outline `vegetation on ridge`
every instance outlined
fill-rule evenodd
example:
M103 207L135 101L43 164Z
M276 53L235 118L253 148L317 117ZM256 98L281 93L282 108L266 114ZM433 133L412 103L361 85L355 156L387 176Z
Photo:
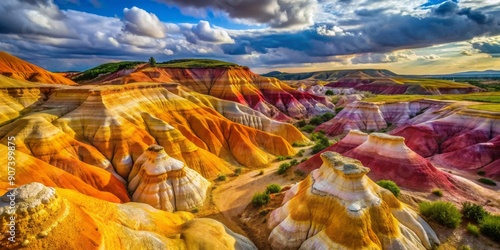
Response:
M172 60L160 63L157 64L158 67L179 68L217 68L244 67L234 63L217 60L211 59L174 59L176 60Z
M87 70L76 76L73 80L77 81L81 81L90 80L95 78L102 74L107 74L115 72L119 70L126 69L131 69L137 66L137 65L145 63L146 62L136 61L124 61L122 62L108 63L100 65L91 69Z

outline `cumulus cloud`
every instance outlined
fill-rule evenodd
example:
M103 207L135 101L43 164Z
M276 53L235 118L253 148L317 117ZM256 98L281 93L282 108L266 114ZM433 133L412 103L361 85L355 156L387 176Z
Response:
M494 57L500 57L500 36L496 36L498 37L493 37L477 39L472 41L471 43L473 48L478 50L480 52L489 54Z
M124 30L133 34L152 37L157 38L164 38L166 35L166 29L165 25L161 22L155 14L146 12L145 10L138 8L134 6L130 9L126 8L123 10L124 16L124 21L125 25Z
M202 20L197 25L193 25L190 29L186 29L184 33L190 42L195 43L199 40L208 42L217 43L234 43L234 41L225 30L218 28L212 28L209 23L209 22Z
M350 62L353 64L365 64L386 63L399 62L418 61L416 60L425 61L431 61L440 59L440 56L435 54L423 55L417 55L414 51L410 50L403 50L405 51L400 51L388 53L365 53L356 55L351 58Z
M230 18L247 20L261 24L265 24L275 28L289 28L309 26L313 23L313 17L316 11L318 4L318 0L231 0L159 0L169 5L202 9L208 8L214 11L220 11L227 14Z

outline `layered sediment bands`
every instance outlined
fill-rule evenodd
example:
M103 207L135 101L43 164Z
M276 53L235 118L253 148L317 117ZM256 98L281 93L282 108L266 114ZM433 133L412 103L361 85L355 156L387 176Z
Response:
M441 188L447 190L453 189L454 185L450 180L452 180L451 176L437 169L427 160L413 151L405 145L403 137L393 136L380 133L373 133L368 136L367 141L355 148L343 154L359 160L366 166L370 167L371 171L369 177L376 180L387 179L392 180L401 186L420 191L428 191L434 188Z
M429 157L433 156L431 160L443 166L457 168L467 170L477 170L499 159L500 159L500 145L499 141L500 131L500 117L498 113L482 111L460 110L452 113L424 123L403 126L392 132L396 135L405 137L407 145L413 150L424 157ZM490 168L487 169L490 176L498 177L497 175L493 175L492 172L498 172Z
M332 119L322 124L316 128L316 131L324 130L329 135L336 135L341 134L350 130L380 130L387 127L387 124L377 104L362 102L355 102L344 106L346 107Z
M7 125L0 127L0 142L5 145L8 145L8 138L16 138L10 141L16 144L16 150L32 156L60 169L74 176L93 187L99 190L112 193L122 200L128 200L128 196L121 177L116 172L108 160L96 149L90 145L83 142L78 141L72 136L65 133L60 129L51 123L58 118L57 114L53 114L49 111L44 112L35 113L24 116ZM54 113L58 113L56 109Z
M392 180L401 186L405 187L418 191L428 191L434 188L441 188L445 190L455 190L452 177L436 168L426 159L414 152L404 144L404 138L380 133L373 133L369 135L358 131L350 131L349 134L340 141L324 150L323 152L329 151L333 151L358 160L371 169L369 177L375 180L387 179ZM309 172L320 167L322 163L318 153L307 161L297 167L302 171Z
M0 182L9 183L8 177L12 172L9 173L9 170L15 172L15 179L13 182L17 185L27 184L33 182L39 182L49 187L57 187L75 190L83 194L111 202L128 202L129 200L126 191L123 186L112 182L108 172L102 171L95 175L91 178L98 178L102 179L94 182L109 183L109 192L101 191L98 188L86 183L86 179L73 175L45 162L19 151L10 151L14 153L15 165L8 164L8 155L9 149L5 146L0 144L0 154L7 156L1 157L0 162L5 168L1 169L0 174ZM11 169L6 167L11 165Z
M380 187L364 175L370 171L358 161L348 158L332 152L326 152L321 155L323 162L321 168L313 171L306 179L295 185L286 193L282 206L271 213L268 224L272 231L269 237L269 241L273 249L431 249L435 243L439 244L439 240L429 225L412 210L408 208L388 191Z
M0 74L14 79L21 80L27 80L25 81L53 84L76 85L76 83L69 79L57 74L48 71L35 65L22 60L5 52L0 51Z
M368 138L368 134L362 132L358 130L351 130L343 139L321 151L321 152L314 155L304 162L299 164L297 168L300 170L308 173L315 169L319 168L323 162L320 156L322 152L332 151L338 153L343 154L357 147L365 142Z
M295 127L291 124L277 121L269 118L258 111L236 102L228 101L217 98L207 95L200 94L192 92L180 91L180 95L196 104L214 109L231 121L251 127L282 137L290 143L306 143L310 141Z
M185 212L178 212L174 213L158 210L146 204L135 203L119 204L112 203L86 196L70 190L48 188L39 183L32 183L20 187L14 190L16 203L13 209L9 207L9 192L0 197L0 215L2 232L8 232L9 211L13 210L16 217L16 242L9 242L6 234L0 235L0 244L7 249L17 249L22 246L32 249L178 249L256 249L254 245L247 239L240 235L236 234L217 221L210 219L194 219L192 214Z
M185 166L184 163L171 157L165 152L164 148L158 145L151 145L135 162L128 178L128 189L132 196L132 201L145 203L159 209L171 212L176 211L188 211L194 208L202 206L206 197L207 190L210 185L208 181L195 171Z
M209 95L226 100L237 102L260 112L268 117L284 121L293 118L302 118L308 116L331 112L334 105L328 101L323 97L308 93L301 92L294 89L274 78L263 77L252 72L247 68L243 67L215 68L170 68L161 66L155 68L141 67L131 72L121 72L121 74L115 76L111 75L105 78L103 82L112 83L153 82L177 82L190 89L200 93Z

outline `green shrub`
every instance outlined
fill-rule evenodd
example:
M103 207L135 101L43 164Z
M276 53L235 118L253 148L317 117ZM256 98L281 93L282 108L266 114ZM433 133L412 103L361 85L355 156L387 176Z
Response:
M500 216L496 215L497 216L490 215L488 216L487 216L481 221L480 226L480 232L484 235L490 238L495 241L500 242Z
M301 130L309 133L313 132L316 127L312 125L307 125L302 127L301 126Z
M256 207L258 207L267 204L270 200L270 196L268 193L264 192L262 193L255 193L253 197L252 198L251 203Z
M376 182L378 185L390 191L395 195L393 196L399 197L400 191L400 189L396 183L390 180L380 180Z
M477 223L480 223L483 219L489 215L489 212L488 212L481 206L477 204L473 203L467 201L467 202L462 203L462 207L461 211L464 217L473 221Z
M271 184L266 187L266 192L270 194L275 193L276 193L280 192L282 188L281 187L280 185L275 184Z
M325 93L325 95L330 96L334 95L334 92L331 90L327 90Z
M288 163L285 163L281 164L278 168L277 173L279 174L283 174L292 166Z
M236 176L237 174L237 176L240 175L242 172L242 168L238 167L240 168L236 168L234 172Z
M291 146L296 147L303 147L307 145L308 144L303 143L299 143L295 142L291 144L293 145Z
M478 235L479 237L480 232L479 228L476 226L470 223L468 223L466 228L468 232L472 235L477 237Z
M306 157L304 158L299 162L302 163L308 160L310 158Z
M328 138L324 135L320 133L315 133L314 136L316 140L316 142L314 146L312 148L312 154L315 154L330 146L330 143Z
M343 110L345 108L343 107L336 107L335 110L336 114L337 114Z
M335 115L331 113L326 113L322 115L321 116L321 117L324 123L325 122L331 120L333 118L334 118Z
M220 175L216 178L220 181L225 181L226 179L226 175L220 174L222 175Z
M285 159L290 160L288 159L292 159L292 156L286 156Z
M199 212L199 208L196 207L192 209L191 212L194 213L198 213Z
M481 170L477 172L478 175L483 176L487 173L486 172Z
M323 122L323 118L322 120L321 116L317 116L313 118L309 121L309 124L315 125L318 126L316 125L321 125Z
M307 125L306 121L305 120L301 120L295 124L297 125L295 126L299 127L303 127Z
M496 186L497 185L496 182L493 181L489 179L485 178L481 178L479 179L478 180L478 181L484 184L492 186Z
M301 152L299 152L295 155L298 157L303 157L303 153Z
M295 166L299 164L298 160L296 159L292 159L294 160L290 161L290 165L293 166Z
M437 195L435 196L442 197L443 196L443 192L439 189L434 189L433 191L432 189L432 194Z
M461 222L461 214L455 205L449 202L437 201L433 202L425 202L419 203L419 208L421 213L426 217L434 221L447 227L454 228L458 227Z
M282 161L285 160L285 156L277 156L276 160L278 161Z

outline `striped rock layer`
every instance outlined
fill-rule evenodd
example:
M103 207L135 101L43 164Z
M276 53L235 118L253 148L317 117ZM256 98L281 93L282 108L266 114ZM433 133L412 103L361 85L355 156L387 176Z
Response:
M268 225L272 230L269 241L273 249L431 249L435 243L440 244L436 235L426 222L413 211L400 202L391 192L378 186L365 175L370 171L358 161L345 157L333 152L326 152L321 154L323 164L320 168L313 171L307 178L295 185L286 193L281 207L271 213Z
M306 117L333 111L334 105L328 101L325 97L299 91L274 78L263 77L252 72L246 67L212 68L171 68L158 66L154 68L146 66L131 70L124 70L111 74L103 79L99 79L99 82L118 84L126 84L136 82L174 82L179 83L186 87L199 93L213 96L222 99L237 102L258 111L267 116L279 120L289 120L290 117L300 119Z
M35 162L35 158L74 177L89 185L94 190L87 190L87 194L99 192L108 193L97 197L107 197L106 200L125 202L129 200L126 187L127 181L135 162L151 144L162 145L168 155L180 161L206 178L214 178L220 174L232 173L232 165L240 165L248 167L262 167L267 165L278 155L294 155L296 152L288 141L282 137L231 121L212 108L205 105L200 105L174 94L177 90L177 85L152 83L139 83L115 86L100 86L70 87L51 89L37 102L34 97L42 90L19 88L9 89L3 92L18 103L11 111L6 112L5 120L0 129L0 144L7 145L12 137L18 152L24 153L28 162ZM49 174L50 180L45 178L42 174L35 174L32 178L20 179L15 183L20 185L35 181L46 184L79 190L88 189L75 187L55 180L56 176ZM41 166L34 163L21 166L27 172L35 172ZM3 167L0 171L0 181L7 183L7 169ZM287 139L292 140L294 132L292 131ZM32 105L28 110L25 105Z
M159 209L171 212L176 211L188 211L194 208L202 206L206 197L207 190L211 183L195 171L185 166L184 163L171 157L165 152L164 148L158 145L151 145L135 162L128 178L128 189L132 196L132 201L145 203Z
M8 232L11 213L16 217L16 237L14 242L8 241L8 234L0 234L0 245L5 249L17 249L21 248L40 249L152 249L256 249L254 245L247 239L240 235L236 234L222 224L212 219L195 219L192 214L185 212L178 212L174 213L158 210L146 204L135 203L119 204L104 201L80 194L71 190L50 188L36 182L21 186L6 193L0 197L0 216L2 232ZM16 202L15 206L10 207L10 196L15 197Z
M390 126L395 127L390 133L395 135L404 137L406 145L422 157L430 158L432 162L441 166L473 171L484 170L489 177L499 178L500 170L497 166L500 159L500 116L498 112L491 112L467 109L458 103L450 102L426 100L392 103L378 103L356 102L348 104L336 117L317 127L316 131L322 130L331 135L339 135L353 129L368 131L376 131L384 129Z
M405 138L379 133L373 133L369 135L358 131L351 131L347 136L337 143L324 150L337 152L360 161L371 170L368 176L375 180L389 179L404 187L419 191L429 191L434 188L441 188L445 190L455 190L454 179L446 173L438 169L430 162L407 147L404 142ZM321 156L317 154L297 167L304 171L310 171L318 168L322 165Z

